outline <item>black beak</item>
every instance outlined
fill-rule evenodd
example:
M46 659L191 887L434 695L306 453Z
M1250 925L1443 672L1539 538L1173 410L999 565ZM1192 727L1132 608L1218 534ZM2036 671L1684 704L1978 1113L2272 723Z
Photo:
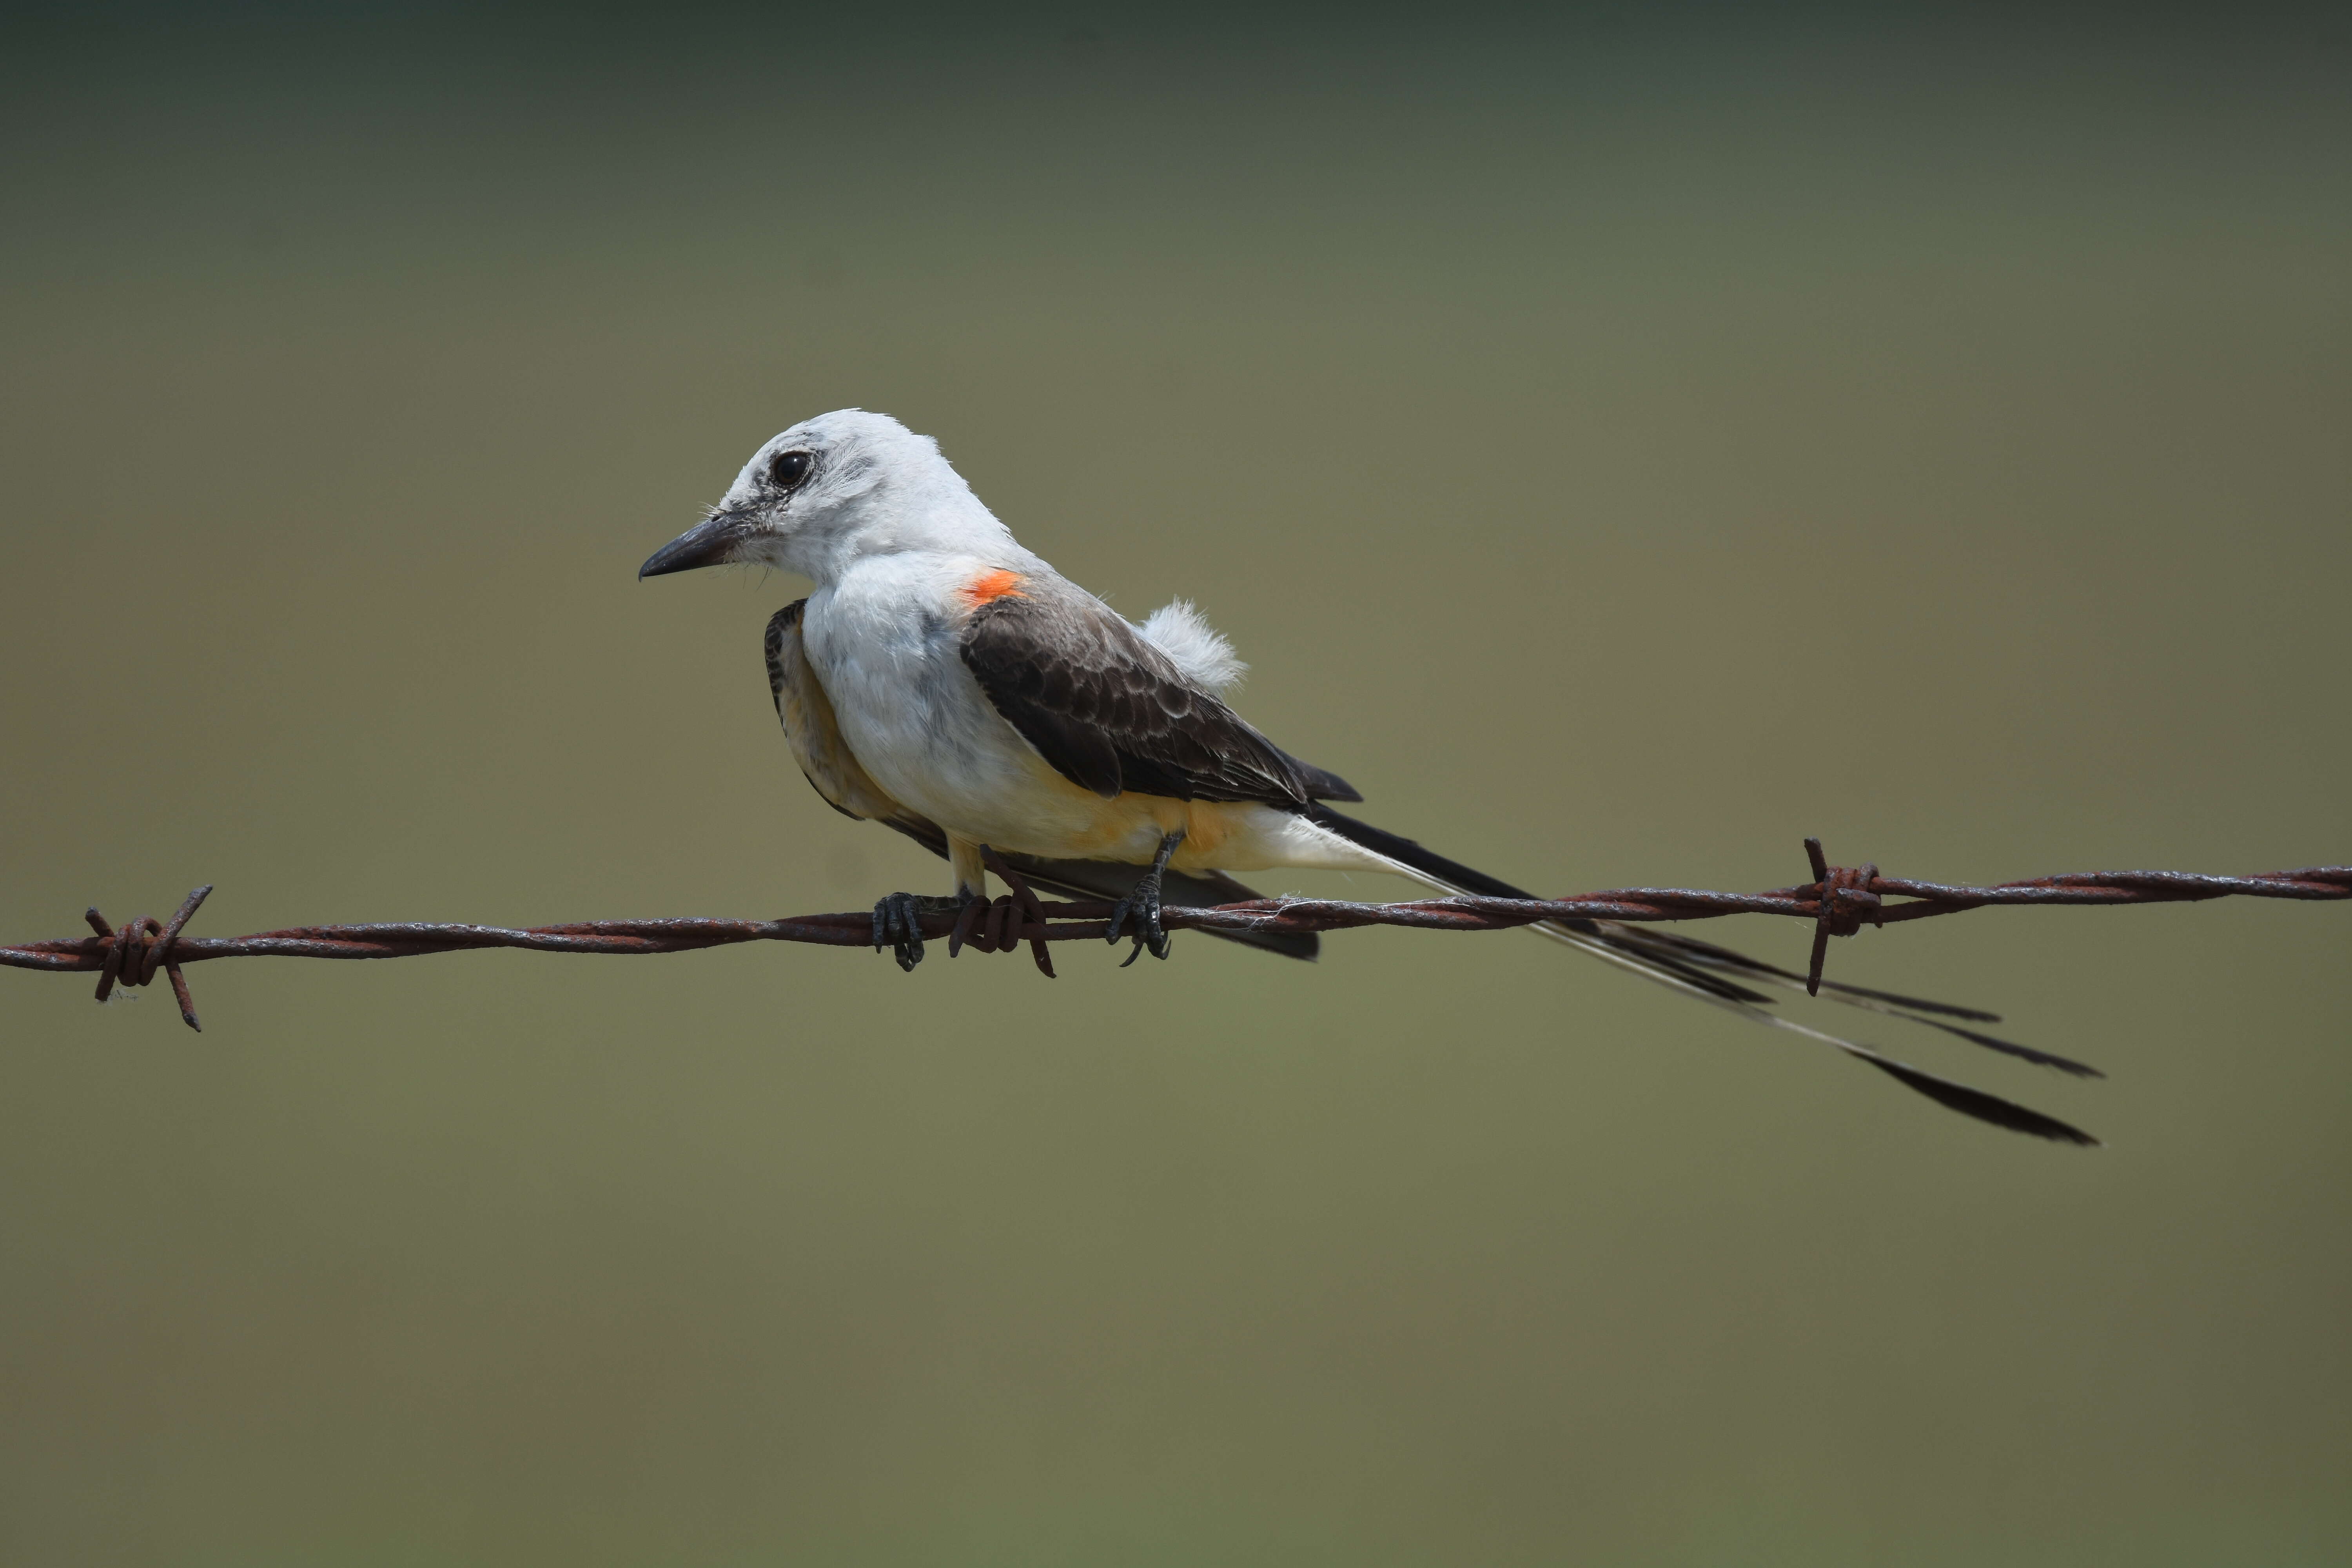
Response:
M671 542L650 556L639 569L639 579L726 563L734 559L736 548L748 531L746 520L731 512L719 512Z

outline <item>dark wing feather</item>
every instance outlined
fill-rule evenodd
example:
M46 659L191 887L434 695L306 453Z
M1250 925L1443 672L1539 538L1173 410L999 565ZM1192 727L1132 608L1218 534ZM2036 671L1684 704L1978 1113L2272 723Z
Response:
M1307 793L1312 799L1320 801L1361 802L1363 796L1339 775L1293 758L1288 759L1307 782Z
M963 634L961 655L996 710L1066 778L1108 799L1125 790L1186 800L1257 801L1298 810L1318 795L1345 791L1344 782L1290 758L1213 695L1188 682L1169 658L1109 609L1076 593L1029 578L1023 588L975 607Z

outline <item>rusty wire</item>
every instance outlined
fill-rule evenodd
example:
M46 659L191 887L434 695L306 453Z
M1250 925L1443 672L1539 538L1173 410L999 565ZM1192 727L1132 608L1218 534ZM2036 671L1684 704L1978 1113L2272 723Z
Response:
M1273 897L1213 907L1165 907L1165 928L1298 934L1377 925L1464 931L1505 930L1549 921L1678 921L1749 913L1799 918L1815 923L1807 989L1817 994L1830 936L1996 905L2097 906L2198 901L2232 896L2310 900L2352 900L2352 867L2323 867L2231 877L2166 871L2084 872L1981 886L1951 885L1884 877L1873 864L1845 868L1829 864L1817 839L1806 839L1813 881L1754 894L1644 888L1612 889L1555 901L1464 896L1382 904ZM258 956L373 960L490 948L592 954L663 954L764 940L849 947L871 945L875 920L870 911L816 914L769 921L688 918L588 921L521 929L439 922L298 927L227 938L188 937L184 930L212 888L194 889L167 924L142 915L114 928L90 908L89 937L0 945L0 966L100 974L97 998L167 975L190 1028L200 1028L182 966L206 960ZM951 957L967 946L987 953L1028 946L1038 969L1052 977L1049 942L1105 939L1112 907L1108 902L1043 902L1013 869L992 853L988 865L1014 890L995 900L922 917L923 935L950 938Z

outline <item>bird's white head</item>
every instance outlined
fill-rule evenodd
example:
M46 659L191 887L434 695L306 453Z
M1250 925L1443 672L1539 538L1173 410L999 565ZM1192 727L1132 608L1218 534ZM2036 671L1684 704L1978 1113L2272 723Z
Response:
M759 447L707 520L656 552L640 569L640 578L719 564L747 563L779 566L826 584L866 555L929 548L984 556L1018 547L939 450L938 444L887 415L847 408L813 417L781 433Z

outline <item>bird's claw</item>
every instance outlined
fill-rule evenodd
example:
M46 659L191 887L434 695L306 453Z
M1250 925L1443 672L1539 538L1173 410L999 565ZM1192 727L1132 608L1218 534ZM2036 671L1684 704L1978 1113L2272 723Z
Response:
M1143 878L1128 895L1113 906L1107 934L1107 942L1114 946L1120 940L1131 917L1135 926L1131 936L1134 949L1119 967L1128 967L1147 949L1158 959L1166 960L1172 940L1161 924L1160 879L1156 871Z
M1167 959L1171 940L1162 925L1161 876L1172 855L1187 835L1181 829L1164 836L1150 866L1127 895L1113 905L1106 939L1115 946L1131 916L1135 920L1134 948L1118 967L1127 968L1148 948L1157 959Z
M873 945L877 953L889 947L902 971L911 972L924 956L924 939L920 924L925 915L955 910L961 907L960 900L922 897L906 892L893 892L877 900L873 912Z

